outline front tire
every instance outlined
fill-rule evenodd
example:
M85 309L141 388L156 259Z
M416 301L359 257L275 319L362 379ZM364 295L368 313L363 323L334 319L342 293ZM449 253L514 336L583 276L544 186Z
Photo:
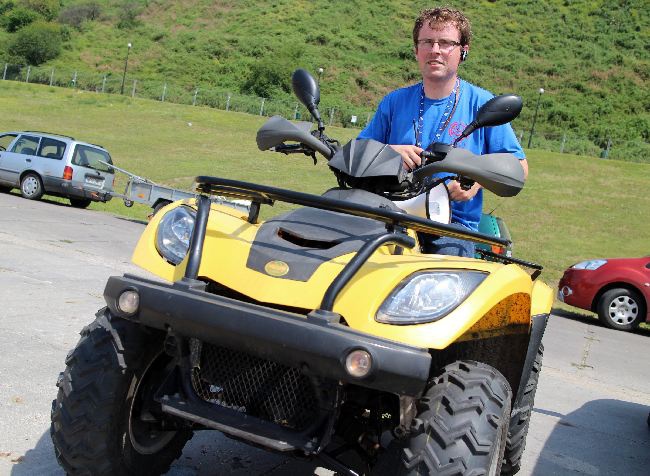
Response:
M490 366L475 361L460 361L446 366L440 376L436 378L418 404L418 412L411 429L411 437L402 459L404 476L485 474L495 476L500 472L506 441L511 405L512 391L508 382L502 374Z
M167 472L173 461L179 457L185 444L193 434L188 428L164 430L160 423L164 417L152 396L160 382L170 358L162 352L163 336L121 319L113 317L105 310L88 326L82 330L80 341L66 359L66 370L61 374L57 383L59 390L52 407L50 431L57 459L68 475L158 475Z
M525 447L526 437L529 429L531 416L534 404L534 399L542 366L544 348L543 344L540 344L523 393L522 399L518 404L518 408L514 409L510 419L503 465L501 471L501 475L515 475L520 469L521 465L521 461Z
M625 288L615 288L609 290L602 295L598 303L597 310L600 322L613 329L627 331L633 330L640 324L646 313L645 304L642 297L636 291Z
M44 192L43 185L40 177L33 173L28 173L21 179L20 186L21 195L25 198L31 200L39 200L42 196Z

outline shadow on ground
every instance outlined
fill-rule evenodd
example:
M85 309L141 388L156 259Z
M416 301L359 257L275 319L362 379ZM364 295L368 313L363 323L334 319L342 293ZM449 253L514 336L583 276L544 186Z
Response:
M581 312L574 312L559 308L552 308L552 315L564 318L594 326L605 327L598 319L595 314L588 314ZM650 337L650 327L646 323L645 327L638 328L631 332L631 333L643 336Z
M534 412L558 418L552 433L545 443L533 472L534 475L584 474L589 475L617 475L638 476L647 475L650 464L650 429L648 422L649 406L613 399L592 400L571 413L565 415L535 407ZM600 418L607 414L607 419Z

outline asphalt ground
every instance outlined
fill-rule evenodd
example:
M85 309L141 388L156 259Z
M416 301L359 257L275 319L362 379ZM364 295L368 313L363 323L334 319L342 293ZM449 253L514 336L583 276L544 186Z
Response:
M0 402L0 475L63 475L56 462L49 433L50 405L56 393L55 383L67 353L76 344L80 329L93 320L95 311L103 306L102 290L108 277L127 272L148 275L130 263L130 255L145 223L47 201L31 202L12 194L0 193ZM551 317L544 339L546 350L521 475L650 475L650 431L647 420L650 409L650 332L623 333L601 327L594 318L570 313L557 313ZM295 460L254 448L227 438L216 432L199 432L187 445L182 456L168 474L177 476L214 475L332 475L321 463Z

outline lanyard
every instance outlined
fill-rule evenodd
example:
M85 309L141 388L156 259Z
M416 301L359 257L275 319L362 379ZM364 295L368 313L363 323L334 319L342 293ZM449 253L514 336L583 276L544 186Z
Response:
M433 142L439 141L445 129L449 123L454 113L460 97L460 81L458 77L454 88L449 96L443 113L441 116ZM422 139L424 123L423 123L425 96L423 83L421 83L421 93L420 97L418 119L416 129L414 120L415 138L415 145L418 147L422 147L421 141Z

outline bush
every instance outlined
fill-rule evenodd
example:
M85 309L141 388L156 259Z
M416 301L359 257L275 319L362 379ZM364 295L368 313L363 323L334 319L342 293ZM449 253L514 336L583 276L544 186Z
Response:
M59 22L80 29L82 24L86 21L91 21L99 19L101 12L101 8L99 4L95 2L91 2L83 4L71 5L60 12L58 19Z
M32 23L38 18L38 14L33 11L20 7L19 7L9 11L9 13L5 14L3 21L5 29L9 32L15 32Z
M128 29L132 28L136 26L140 23L137 17L141 12L141 7L139 3L135 1L129 0L125 0L122 4L119 11L118 16L118 20L117 27L121 29Z
M19 3L26 8L32 10L40 15L48 21L54 20L57 16L60 8L60 4L59 0L23 0Z
M37 65L54 58L58 56L61 50L61 37L59 27L49 23L37 22L29 25L18 31L11 40L8 47L8 53L16 57L22 57L29 65Z
M241 88L241 93L267 98L281 97L291 91L290 81L291 70L279 64L275 61L270 60L256 63L251 67L249 75Z

